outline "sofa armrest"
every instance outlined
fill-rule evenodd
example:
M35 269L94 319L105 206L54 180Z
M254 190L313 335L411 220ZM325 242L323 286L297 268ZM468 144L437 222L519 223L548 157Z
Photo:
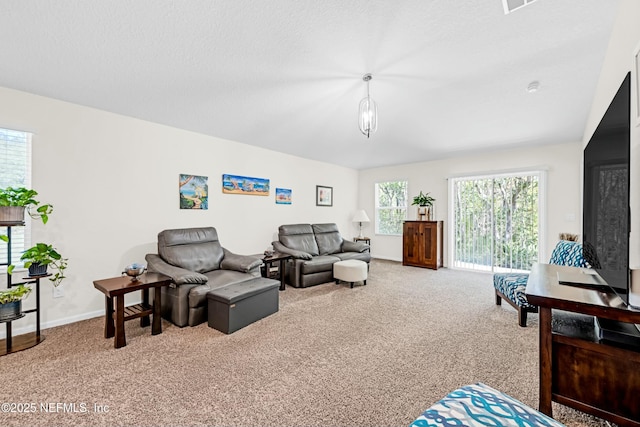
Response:
M343 243L342 248L343 252L364 252L370 248L370 246L365 243L361 242L352 242L348 240L343 240Z
M147 254L145 258L147 262L147 267L150 272L155 272L163 274L172 278L173 282L177 285L188 284L205 284L209 280L205 275L169 264L162 259L158 254Z
M297 259L303 259L308 260L312 259L312 255L306 252L293 249L287 247L278 241L273 241L272 245L275 251L291 255Z
M241 272L248 272L263 264L263 260L258 257L254 256L241 255L235 254L224 248L223 249L224 253L224 257L220 264L221 269L229 270L233 270Z

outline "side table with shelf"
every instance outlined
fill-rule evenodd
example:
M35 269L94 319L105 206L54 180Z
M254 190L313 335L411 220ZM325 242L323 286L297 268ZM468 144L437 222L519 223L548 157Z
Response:
M369 245L371 244L371 239L368 237L354 237L353 240L355 242L363 242Z
M22 282L16 283L12 283L12 275L7 273L7 288L23 284L28 285L35 285L35 297L36 299L35 308L22 311L21 315L13 319L5 320L0 323L5 323L6 329L6 338L0 342L0 356L2 356L27 349L35 346L44 340L40 330L40 279L46 277L50 276L50 274L39 276L30 276L24 277ZM35 313L35 331L13 337L12 322L21 318L30 313ZM12 223L1 222L0 227L6 227L8 240L7 245L7 261L0 263L0 266L7 266L11 264L12 251L11 248L11 241L12 227L17 226L24 226L24 222L10 222Z
M151 335L157 335L162 333L161 316L161 287L171 285L171 278L162 274L146 272L135 280L128 276L124 276L93 281L94 287L105 295L105 321L104 334L105 338L114 338L114 348L120 348L126 346L126 340L124 328L124 321L140 318L140 326L145 327L151 325ZM139 290L142 294L142 303L125 307L125 295ZM154 298L151 304L149 294L150 288L154 288ZM153 317L151 322L149 316Z
M274 252L271 256L266 256L256 255L262 257L264 264L261 269L262 276L266 278L279 278L280 282L279 290L283 292L286 288L285 281L286 261L293 258L293 256L288 254L278 252ZM275 263L278 266L274 266Z

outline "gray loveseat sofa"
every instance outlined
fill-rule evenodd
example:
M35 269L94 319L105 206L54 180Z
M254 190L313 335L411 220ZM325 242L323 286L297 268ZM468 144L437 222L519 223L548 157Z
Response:
M216 229L212 227L203 228L174 229L161 231L158 235L158 254L147 254L148 271L162 273L172 278L173 282L170 287L162 287L162 316L178 326L195 326L207 320L207 293L214 289L260 277L260 267L263 262L259 257L234 254L221 246Z
M369 263L371 258L368 245L361 242L353 242L343 239L340 234L337 225L333 223L325 224L297 224L283 225L279 227L278 241L274 241L272 245L276 251L292 255L294 259L287 261L286 275L288 283L295 287L306 287L333 281L333 264L338 261L345 260L359 260Z

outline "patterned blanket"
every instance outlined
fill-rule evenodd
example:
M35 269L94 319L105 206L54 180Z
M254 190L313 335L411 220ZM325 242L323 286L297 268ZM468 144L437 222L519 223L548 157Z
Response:
M409 426L412 427L433 427L437 426L448 427L481 427L494 426L535 427L539 426L556 427L564 427L564 425L509 396L482 383L464 386L452 392L428 409Z

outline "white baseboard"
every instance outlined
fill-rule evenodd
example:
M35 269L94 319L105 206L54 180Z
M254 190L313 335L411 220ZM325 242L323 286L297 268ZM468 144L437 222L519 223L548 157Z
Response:
M377 256L372 256L372 258L377 259L387 260L391 261L402 262L402 260L401 258L399 259L391 257Z
M80 321L102 316L104 316L104 310L99 310L65 318L42 323L41 324L41 331L50 328ZM26 326L15 329L12 332L12 336L16 337L23 334L35 331L36 328L35 323L35 316L31 315L26 315L29 317L33 317L34 319L31 326ZM0 333L0 339L6 339L6 328L1 328Z

